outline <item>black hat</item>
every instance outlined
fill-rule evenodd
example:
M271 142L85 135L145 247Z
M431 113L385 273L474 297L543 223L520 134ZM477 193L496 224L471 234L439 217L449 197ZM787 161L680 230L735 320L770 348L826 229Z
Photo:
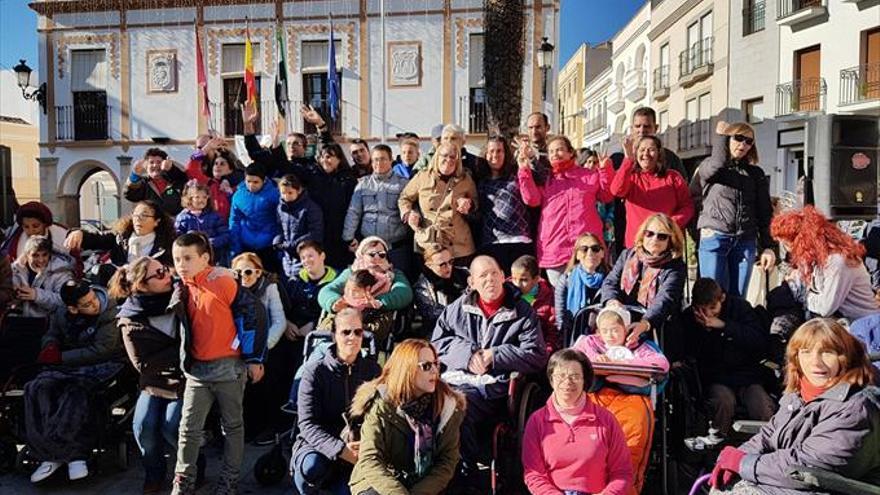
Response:
M410 131L405 131L407 132L401 132L396 134L396 139L410 138L418 140L419 136L415 133Z
M88 294L91 289L89 283L83 280L83 281L70 280L63 285L60 290L60 295L62 300L66 306L77 306L79 300Z
M258 162L254 162L246 167L245 171L245 175L256 176L262 178L260 179L265 179L267 174L264 166Z

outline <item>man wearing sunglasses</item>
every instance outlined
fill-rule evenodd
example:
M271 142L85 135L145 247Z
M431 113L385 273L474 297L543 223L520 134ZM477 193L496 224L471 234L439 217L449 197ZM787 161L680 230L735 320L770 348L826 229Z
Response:
M466 395L468 407L461 431L461 453L465 476L473 473L478 461L487 461L486 448L489 439L485 432L491 431L495 419L505 414L509 375L514 371L525 374L538 372L545 366L548 359L544 342L536 315L529 304L517 296L518 292L504 284L504 274L497 262L489 256L477 256L470 265L469 291L449 305L439 317L432 338L441 362L445 368L444 380Z

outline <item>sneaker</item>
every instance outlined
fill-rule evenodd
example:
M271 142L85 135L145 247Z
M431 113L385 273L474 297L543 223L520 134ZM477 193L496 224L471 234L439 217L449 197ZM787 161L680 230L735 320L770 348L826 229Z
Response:
M85 478L89 475L89 473L86 461L80 460L75 461L71 461L68 465L68 472L69 480L73 481Z
M54 474L63 464L63 463L47 461L41 463L35 471L31 474L30 481L33 483L38 483L48 478Z
M222 473L214 489L214 495L238 495L238 477L229 475Z
M171 495L195 495L195 486L193 480L184 476L180 474L176 474L173 483L173 487Z

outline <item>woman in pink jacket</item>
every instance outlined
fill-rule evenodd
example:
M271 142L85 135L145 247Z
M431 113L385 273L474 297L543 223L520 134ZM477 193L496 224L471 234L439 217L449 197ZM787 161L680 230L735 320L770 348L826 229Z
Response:
M625 248L632 248L636 232L645 220L654 213L664 213L673 219L683 230L694 214L694 207L690 194L687 180L676 171L669 169L665 162L662 143L656 136L645 136L634 142L631 137L625 136L623 144L625 158L614 176L610 186L611 194L625 200L626 223Z
M544 186L537 185L531 172L527 153L520 153L518 159L518 181L523 200L528 206L541 208L537 247L538 266L546 269L549 283L555 287L563 273L574 246L575 241L580 235L588 232L601 237L603 232L603 223L598 213L596 203L612 201L613 197L610 191L610 186L614 173L609 161L603 159L597 168L589 169L576 166L574 149L567 137L557 136L548 143L548 154L553 169Z
M533 495L589 494L624 495L632 490L633 471L623 432L617 421L609 411L590 400L586 393L593 379L593 371L588 359L582 352L571 349L563 349L550 356L547 371L553 391L545 406L531 415L524 433L522 451L525 484Z

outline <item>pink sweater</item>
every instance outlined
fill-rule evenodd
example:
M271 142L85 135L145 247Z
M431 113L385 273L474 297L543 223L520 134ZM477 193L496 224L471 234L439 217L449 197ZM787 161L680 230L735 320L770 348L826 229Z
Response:
M610 165L599 170L576 167L557 175L550 175L543 187L537 186L530 170L522 169L518 171L518 181L523 200L527 205L541 208L537 247L537 256L540 267L557 267L566 263L571 257L576 238L582 234L589 232L601 238L603 234L603 223L598 214L596 202L610 202L613 198L609 188L614 172Z
M665 177L659 177L651 173L645 173L637 170L635 162L626 157L621 166L615 174L610 187L612 194L625 200L626 222L625 247L632 248L636 233L643 222L654 213L663 213L669 216L683 229L694 215L694 207L687 182L677 171L667 170Z
M558 495L565 489L605 495L624 495L631 490L633 475L629 452L623 432L617 421L609 411L588 399L584 409L571 425L565 424L555 407L551 396L544 407L532 414L525 429L522 448L522 456L525 483L532 495Z

